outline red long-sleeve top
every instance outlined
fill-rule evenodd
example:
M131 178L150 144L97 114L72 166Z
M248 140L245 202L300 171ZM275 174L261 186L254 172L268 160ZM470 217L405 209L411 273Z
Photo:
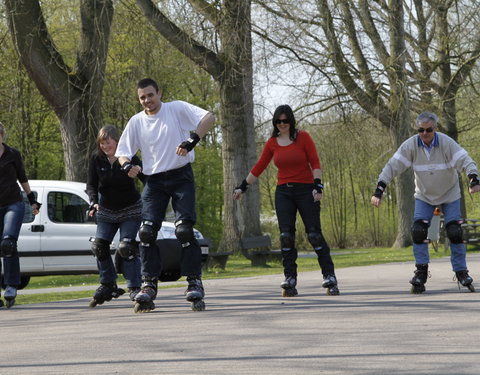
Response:
M296 140L287 146L280 146L277 142L277 137L270 138L266 143L259 159L250 171L257 179L273 158L274 163L278 170L277 177L277 185L281 185L287 183L313 183L313 169L320 169L320 162L314 142L308 133L304 131L299 131Z

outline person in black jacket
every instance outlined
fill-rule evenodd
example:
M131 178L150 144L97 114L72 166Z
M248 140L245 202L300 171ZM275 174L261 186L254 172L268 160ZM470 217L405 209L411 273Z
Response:
M116 127L109 125L100 129L97 138L98 151L91 157L88 173L87 191L90 201L89 216L96 215L97 230L95 239L92 240L92 252L96 256L101 284L94 295L89 307L94 307L119 296L125 292L116 285L117 272L110 251L110 245L116 233L120 229L120 240L116 256L119 262L117 262L126 279L130 297L133 301L141 286L140 259L136 237L141 221L141 197L135 186L134 173L144 182L141 160L135 156L132 160L133 167L128 173L122 169L115 154L119 137Z
M21 155L19 151L3 143L5 136L5 127L0 123L0 236L0 259L3 258L3 263L4 269L3 276L6 287L4 296L7 308L13 307L17 293L17 288L20 283L20 267L17 243L25 211L25 206L18 182L26 193L34 215L38 214L41 204L36 201L35 195L31 190L25 171ZM1 274L2 262L0 260L0 272ZM0 306L3 306L3 301L0 299Z

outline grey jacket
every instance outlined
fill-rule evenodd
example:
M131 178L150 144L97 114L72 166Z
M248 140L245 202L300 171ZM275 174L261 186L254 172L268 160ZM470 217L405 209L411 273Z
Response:
M396 176L406 170L407 168L412 167L415 175L415 198L432 205L439 205L457 200L461 197L458 179L458 172L464 171L468 174L478 174L477 167L475 163L464 149L450 137L442 133L436 132L437 137L434 140L434 146L429 153L423 146L419 136L415 135L406 140L399 148L385 166L379 176L379 181L384 181L387 185Z

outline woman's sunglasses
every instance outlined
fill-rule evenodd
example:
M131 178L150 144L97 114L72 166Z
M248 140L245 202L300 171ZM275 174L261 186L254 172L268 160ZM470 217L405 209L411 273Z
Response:
M276 119L274 122L275 125L281 124L281 123L285 124L289 124L289 120L287 119Z

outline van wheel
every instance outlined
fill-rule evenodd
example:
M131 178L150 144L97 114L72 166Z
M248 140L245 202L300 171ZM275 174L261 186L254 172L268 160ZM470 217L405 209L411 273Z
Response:
M19 290L23 289L28 285L30 280L30 276L21 276L20 285L16 288ZM3 276L1 279L1 286L4 290L6 288L6 284L4 282Z
M21 276L21 281L19 286L18 287L19 290L23 289L28 285L30 280L30 276Z

